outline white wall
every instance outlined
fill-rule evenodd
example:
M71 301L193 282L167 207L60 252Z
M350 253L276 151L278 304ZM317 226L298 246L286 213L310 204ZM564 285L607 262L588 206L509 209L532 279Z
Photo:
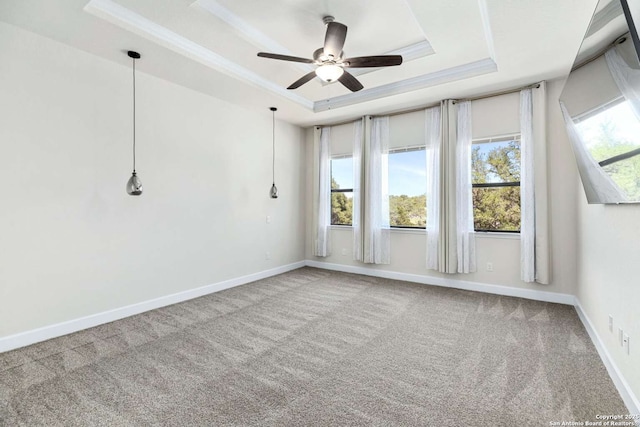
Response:
M0 338L5 336L304 260L303 168L303 130L278 120L276 178L281 197L275 201L268 196L271 183L271 113L266 104L263 116L142 73L137 74L138 171L145 190L141 197L127 196L124 186L131 173L131 69L0 22L0 294ZM271 252L271 260L265 260L265 251ZM273 218L269 225L265 220L267 214Z
M608 352L637 398L640 398L640 312L638 305L640 298L640 224L640 205L588 205L582 186L578 190L578 223L580 239L578 249L578 282L577 297L585 313L590 320ZM619 326L630 336L630 353L628 356L618 341L618 330ZM614 332L609 332L608 315L614 316Z
M640 205L588 205L584 193L580 187L578 204L580 243L578 253L578 287L577 296L583 309L591 321L607 350L636 396L640 398L640 312L637 305L640 300L640 284L638 268L640 264L640 227L638 223L640 216ZM630 356L625 353L617 340L617 330L620 326L630 337ZM614 333L608 331L608 315L614 315Z
M312 252L313 232L311 220L307 224L306 258L314 261L380 270L414 274L437 278L444 278L525 289L574 295L576 279L575 243L577 227L575 221L575 193L577 184L573 156L567 141L561 116L557 107L559 94L564 82L550 81L547 87L549 119L547 155L548 159L549 215L551 266L551 283L547 285L525 283L520 280L520 242L518 236L502 236L479 234L476 241L478 269L477 273L447 275L426 269L426 245L424 232L391 230L391 265L371 265L353 261L350 228L332 227L331 233L332 245L332 255L325 258L315 257ZM313 129L307 129L306 142L307 175L306 180L306 215L310 218L312 214ZM493 263L494 272L486 271L486 262ZM500 116L504 113L497 106L494 116ZM485 106L490 108L493 104L487 101ZM342 256L343 248L347 253Z
M576 281L576 295L580 305L600 338L606 350L632 391L636 398L640 397L640 312L637 305L640 300L640 283L638 271L640 264L640 205L612 205L588 204L583 187L579 180L573 195L569 194L572 186L568 185L569 180L576 181L577 168L575 161L561 167L566 173L566 180L560 180L559 184L567 185L564 191L567 197L576 199L574 210L565 214L577 223L577 233L575 243ZM627 355L618 341L617 331L620 326L629 335L631 353ZM558 142L564 146L563 150L569 150L570 144L566 137L558 132ZM556 101L555 113L550 110L551 119L562 123ZM609 331L609 314L614 317L614 332ZM614 94L607 98L603 96L590 103L592 107L597 105L597 101L609 100ZM573 85L568 85L568 89L574 94L577 81L573 81ZM597 64L589 70L585 67L585 72L591 72L603 64ZM604 78L605 89L599 88L600 94L604 92L608 84ZM581 99L588 99L588 95L583 94Z

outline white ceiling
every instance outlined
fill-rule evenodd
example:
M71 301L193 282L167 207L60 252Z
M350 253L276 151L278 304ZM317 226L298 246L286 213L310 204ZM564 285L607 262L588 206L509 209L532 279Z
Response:
M421 106L447 98L457 98L510 88L568 74L598 0L271 0L3 0L0 4L0 20L51 38L124 65L131 66L126 50L136 50L143 55L136 68L141 71L266 114L270 106L278 107L277 117L303 126L335 122L364 115L390 112ZM349 27L344 51L348 57L400 52L406 60L400 67L353 70L365 88L353 94L338 83L324 85L316 78L295 91L286 90L286 86L313 69L308 65L256 57L257 52L264 51L311 58L313 51L323 44L325 28L321 17L330 15Z

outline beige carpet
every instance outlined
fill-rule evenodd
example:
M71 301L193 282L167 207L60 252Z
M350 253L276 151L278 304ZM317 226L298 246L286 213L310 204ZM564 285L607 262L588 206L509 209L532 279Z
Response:
M0 426L135 426L139 425L204 426L249 425L325 426L330 425L355 426L548 426L551 422L596 420L596 415L628 413L573 308L573 307L305 268L0 355Z

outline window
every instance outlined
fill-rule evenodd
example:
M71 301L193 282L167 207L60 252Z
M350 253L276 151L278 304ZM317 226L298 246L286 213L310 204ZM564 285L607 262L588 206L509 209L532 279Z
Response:
M391 227L414 228L425 228L426 224L426 162L425 147L416 147L397 149L390 151L388 157L389 210Z
M510 137L479 140L473 140L472 159L472 191L475 231L500 232L519 232L521 216L520 199L520 135Z
M576 125L589 152L602 168L627 196L629 200L640 200L640 155L640 124L636 118L628 101L623 101L607 105L581 118Z
M331 225L352 225L353 201L353 161L351 156L336 157L331 159Z

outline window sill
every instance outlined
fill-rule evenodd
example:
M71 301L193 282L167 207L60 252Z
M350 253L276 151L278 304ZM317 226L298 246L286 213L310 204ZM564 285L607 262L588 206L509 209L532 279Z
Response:
M495 239L516 240L520 240L520 233L487 232L475 232L475 237L483 239ZM411 234L422 235L426 234L426 229L400 228L391 228L390 230L392 234ZM353 227L349 225L330 225L330 230L352 231Z
M408 228L394 227L390 229L392 234L415 234L422 235L426 234L426 229L418 228Z
M425 229L403 228L390 228L391 234L414 234L423 235L427 232ZM330 230L336 230L349 231L353 230L353 227L349 225L330 225Z
M354 228L350 225L330 225L330 229L343 230L348 231L346 230L351 230Z
M486 239L497 239L516 240L520 240L520 233L515 233L493 232L475 232L475 236L478 238Z

